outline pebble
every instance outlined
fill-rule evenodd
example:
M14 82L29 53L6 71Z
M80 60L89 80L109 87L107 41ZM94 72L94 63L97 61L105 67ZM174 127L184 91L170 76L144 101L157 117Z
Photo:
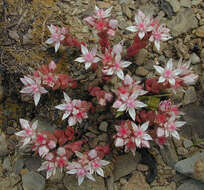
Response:
M100 123L99 128L101 131L106 132L107 132L108 123L105 121L104 121Z
M5 137L6 136L2 135L0 137L0 157L3 157L9 154L9 152Z
M12 30L14 31L10 30L9 32L9 36L10 38L16 40L14 41L19 41L19 36L16 30Z
M29 172L25 174L22 177L22 181L24 190L44 190L45 188L45 181L44 177L39 174L35 172Z
M185 93L183 103L185 105L190 104L196 102L197 98L196 92L194 87L192 86L188 87L188 88Z
M122 185L124 185L129 182L126 181L128 180L124 178L120 178L120 184Z
M145 64L148 54L148 51L145 49L141 49L135 57L135 64L140 66Z
M149 71L147 70L143 67L139 66L136 70L135 74L140 76L144 76L143 77L147 75L148 75Z
M147 165L143 164L138 164L137 169L139 171L144 172L149 170L149 167Z
M86 177L83 182L80 186L78 185L76 176L72 175L66 175L63 180L64 186L65 186L67 190L106 190L105 183L104 184L104 179L102 177L98 176L94 176L94 177L96 180L96 182L90 180L89 181Z
M140 155L137 151L135 156L131 155L133 154L131 153L124 155L122 155L118 157L116 163L115 162L115 167L113 171L114 179L114 181L116 181L120 178L129 174L135 170L136 170L138 163L140 160Z
M196 29L195 34L199 37L204 38L204 25Z
M167 25L171 31L171 34L175 37L176 37L181 34L184 33L188 32L190 30L198 27L198 22L192 9L188 8L189 9L184 9L177 14L176 17L168 22Z
M24 166L24 162L23 159L17 159L13 167L14 174L15 172L17 175L20 174L20 173Z
M122 186L121 190L135 190L133 189L142 190L150 190L150 187L148 183L147 185L147 183L144 176L141 172L134 172L132 176L124 186Z
M178 155L184 156L184 155L188 154L188 150L186 148L182 147L178 147L177 150Z
M199 182L200 181L192 180L194 179L190 179L185 181L176 189L179 190L203 190L204 188L204 184Z
M41 161L40 157L30 157L32 158L28 158L24 161L25 165L25 166L28 170L33 171L37 170L41 165Z
M178 0L167 0L165 1L169 2L172 7L174 11L174 12L178 12L180 9L180 4Z
M185 148L190 148L193 144L194 143L190 140L185 138L183 141L183 144Z
M13 171L12 170L11 161L9 155L7 158L6 156L3 162L3 169L9 172Z
M192 0L180 0L180 5L187 8L191 8L192 4Z
M192 53L190 56L191 63L194 64L200 63L200 58L196 53Z

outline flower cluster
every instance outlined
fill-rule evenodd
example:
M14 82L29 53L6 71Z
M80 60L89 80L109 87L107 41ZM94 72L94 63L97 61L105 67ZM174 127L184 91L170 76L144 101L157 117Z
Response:
M68 161L75 151L80 151L81 147L81 145L85 142L83 141L76 141L65 145L61 143L63 142L58 141L62 138L65 138L62 134L60 134L58 130L54 131L54 135L48 131L40 131L37 129L38 121L36 121L32 123L24 119L20 119L20 123L23 130L15 134L20 137L22 146L23 147L28 144L31 145L31 149L37 153L41 157L45 159L46 160L39 169L40 170L47 170L47 178L51 177L50 176L55 174L57 168L61 168L61 171L68 163ZM67 127L66 133L66 140L64 140L64 143L72 140L73 139L74 131L69 127Z
M102 160L102 158L99 153L98 155L97 149L93 149L88 152L82 153L76 151L75 153L79 160L69 163L67 169L68 169L67 173L70 174L76 174L78 177L78 184L80 185L83 181L85 177L93 181L95 181L93 174L96 173L101 176L104 177L104 173L102 167L108 165L109 163L108 161Z
M109 38L110 36L114 36L118 25L118 21L114 19L107 18L111 16L111 11L112 7L105 10L101 9L99 9L96 5L95 8L95 12L93 16L86 17L84 20L92 27L98 32L98 35L100 38L99 42L102 47L103 47L103 51L110 45Z
M47 39L45 43L49 44L53 44L54 42L55 52L57 52L58 51L61 43L67 46L74 46L80 48L81 44L85 45L85 43L84 42L80 42L75 38L71 37L71 35L69 33L68 28L55 26L54 25L50 25L49 27L48 25L48 28L51 34L50 38L48 40Z
M55 43L55 52L57 52L61 43L67 46L74 46L81 49L81 56L73 60L84 64L86 70L92 68L97 74L97 79L91 83L98 86L85 85L86 88L84 94L86 95L88 91L91 96L96 97L98 105L106 106L111 114L115 114L110 107L117 109L117 117L128 111L128 115L124 114L121 119L115 127L116 132L113 136L115 146L123 148L127 151L131 151L134 155L137 148L150 148L150 142L155 142L161 147L170 136L179 139L178 129L186 123L183 121L179 121L183 113L179 111L178 106L173 104L169 97L169 89L175 91L179 88L183 88L194 83L198 76L194 74L190 66L190 62L184 63L181 60L175 65L171 58L164 67L160 66L158 62L154 67L160 77L154 76L141 82L132 77L128 74L124 75L124 70L132 63L127 59L139 52L138 51L146 46L148 41L153 41L158 51L160 48L160 41L165 41L171 38L169 34L169 30L164 25L159 23L139 10L135 17L135 25L127 27L128 31L136 32L133 43L126 51L123 51L123 41L117 44L112 46L109 38L115 35L118 23L116 19L109 19L112 7L106 10L95 7L94 15L83 19L98 32L100 47L92 46L92 49L88 49L86 44L70 36L67 28L62 28L52 25L48 27L51 33L51 37L45 42L49 44ZM15 134L21 138L21 143L23 146L30 144L32 150L45 160L39 170L47 170L47 178L56 173L57 167L62 170L66 168L68 174L77 174L79 186L85 178L95 181L93 174L97 174L104 177L104 172L102 168L110 162L103 160L104 156L109 153L109 146L96 146L94 149L81 153L81 146L87 141L80 139L83 135L79 137L75 134L74 125L82 123L82 121L88 118L88 112L94 109L92 103L84 100L71 98L64 92L64 100L62 104L55 106L56 109L63 111L62 120L68 119L68 126L63 129L58 129L51 133L47 131L39 131L37 128L37 121L32 124L26 120L20 118L20 123L23 130ZM65 74L57 73L56 64L52 61L47 65L42 66L31 75L25 76L21 80L25 87L19 92L33 95L36 107L41 95L49 92L44 88L59 89L67 89L76 87L76 81ZM111 88L113 85L112 81L106 80L115 75L117 76L119 81L115 89ZM128 61L123 61L124 54ZM75 160L73 155L77 155L77 160ZM85 99L90 99L89 94ZM114 97L111 92L115 93ZM129 120L129 115L132 120Z
M76 124L77 123L81 123L83 119L87 119L88 118L88 114L87 114L92 105L88 102L79 100L77 99L71 100L69 96L64 92L64 97L65 103L63 104L61 104L55 107L56 108L60 110L65 111L65 113L63 115L62 120L69 118L68 121L69 126L72 126Z
M159 51L160 49L160 41L165 41L170 39L169 30L170 29L166 28L164 24L160 25L159 23L149 16L145 16L145 14L140 10L138 10L138 14L135 15L135 22L134 26L130 26L126 28L128 30L132 32L137 32L138 35L140 39L142 39L149 33L151 33L149 40L152 42L154 42L155 46Z
M126 75L123 82L122 82L120 86L116 91L117 98L113 105L113 107L118 109L119 112L128 111L129 114L133 120L135 120L136 114L135 108L136 109L137 109L145 107L148 106L142 102L138 100L138 97L143 95L147 93L147 91L143 90L143 88L140 84L139 86L139 82L136 82L136 80L131 78L129 75Z
M103 62L102 72L104 75L111 76L115 74L122 80L124 80L124 76L123 69L128 67L131 63L132 62L126 61L122 61L121 59L122 47L121 43L120 43L116 45L112 47L114 48L108 48L110 49L106 50L105 55L102 56L102 64Z
M104 91L105 90L102 90L98 87L91 87L91 85L88 89L91 96L95 96L97 98L98 104L102 105L100 106L104 106L108 103L106 102L110 102L111 101L113 97L112 93Z
M116 135L114 136L115 140L115 146L118 147L123 147L124 145L126 152L130 150L135 156L135 152L136 148L139 148L144 147L148 148L150 147L149 140L152 140L152 138L146 131L148 128L149 122L146 122L141 125L137 125L133 122L129 120L125 120L127 121L121 121L120 125L116 125L115 127L117 131Z
M179 88L184 86L193 84L198 77L198 75L194 74L191 69L190 66L190 61L186 63L182 64L182 63L181 59L177 65L173 65L173 62L171 58L167 63L165 67L165 68L158 66L155 65L154 67L159 74L160 76L158 80L158 83L165 83L165 82L171 86L169 87L176 88L174 89Z
M21 82L26 86L19 92L33 95L34 97L35 106L37 106L38 103L40 99L41 95L48 92L44 87L51 88L54 90L58 89L59 88L64 89L69 87L70 88L75 88L77 84L76 81L66 75L67 74L56 73L56 65L53 60L49 64L39 67L38 70L33 73L33 75L24 76L24 78L20 78Z

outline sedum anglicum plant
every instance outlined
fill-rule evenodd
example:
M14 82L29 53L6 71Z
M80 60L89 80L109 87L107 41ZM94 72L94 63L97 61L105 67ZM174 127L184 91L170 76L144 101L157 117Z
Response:
M160 50L160 42L171 39L168 28L163 24L158 23L154 18L147 16L140 10L136 13L134 25L126 28L127 30L136 33L132 44L124 53L123 40L117 44L112 45L111 40L117 33L118 20L110 18L112 7L105 10L95 7L94 15L84 18L84 22L88 24L99 36L98 47L89 48L87 44L71 36L67 28L52 25L48 27L50 34L50 38L45 42L48 44L54 44L55 52L59 51L61 45L69 47L77 47L81 52L81 56L75 58L75 62L78 62L84 65L85 70L92 69L96 71L101 82L99 86L88 85L88 91L91 96L96 97L98 106L105 106L115 114L115 133L113 136L113 140L115 147L124 148L125 152L131 151L135 156L135 151L139 148L150 148L152 143L155 143L162 147L170 136L179 140L179 129L186 123L179 120L183 113L179 111L179 105L175 105L169 97L169 91L176 92L180 87L184 90L186 86L194 83L198 76L194 74L190 66L190 62L184 63L180 60L177 64L173 59L168 60L166 64L162 65L158 63L154 64L155 72L155 77L146 78L143 82L138 81L133 77L125 73L125 70L132 64L131 57L137 54L140 49L145 48L148 42L153 42L156 48ZM56 169L59 168L69 174L77 176L79 186L85 178L95 181L94 175L97 174L104 177L103 167L109 164L109 161L103 160L104 156L110 152L109 146L97 146L93 149L86 152L81 152L81 148L87 140L82 138L77 140L73 137L76 132L75 127L84 121L89 119L89 112L94 110L94 104L90 102L70 97L69 93L63 92L64 98L61 105L56 105L55 108L63 113L62 121L66 119L68 125L66 129L57 129L52 133L48 131L39 131L37 127L38 121L32 123L24 119L20 119L22 131L15 133L19 136L22 147L29 144L32 150L45 160L39 170L47 170L47 178L56 174ZM32 75L24 76L21 80L24 86L20 93L24 93L29 94L34 97L35 107L39 103L41 95L52 90L60 89L64 90L78 87L77 81L70 77L65 73L58 73L54 61L51 61L49 64L41 66ZM114 76L118 77L119 82L116 88L112 89L103 88L106 83ZM124 119L120 119L122 114Z

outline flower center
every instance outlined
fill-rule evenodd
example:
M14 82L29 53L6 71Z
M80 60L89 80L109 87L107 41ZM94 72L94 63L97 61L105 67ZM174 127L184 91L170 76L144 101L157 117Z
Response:
M62 34L55 33L51 35L53 36L52 37L54 41L61 41L60 37L61 35Z
M127 101L127 105L130 109L131 108L135 106L134 104L134 100L132 99L128 99Z
M172 74L172 71L168 69L168 71L167 69L164 73L164 77L167 78L171 78Z
M79 169L77 174L80 176L85 176L86 173L84 169Z
M116 70L119 70L120 68L120 64L119 63L115 63L115 65L114 65Z
M139 130L136 132L136 136L139 137L141 137L143 135L143 131Z
M176 129L176 128L174 124L170 124L169 127L170 132L171 131L175 131Z
M87 53L85 56L85 60L89 62L92 62L93 58L93 55L91 53Z

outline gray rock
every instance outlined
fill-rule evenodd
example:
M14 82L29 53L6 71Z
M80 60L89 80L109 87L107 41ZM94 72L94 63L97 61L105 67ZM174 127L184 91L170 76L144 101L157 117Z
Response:
M44 190L45 188L45 181L44 177L39 174L35 172L29 172L25 174L22 177L22 181L24 190Z
M79 186L77 181L77 177L74 175L66 175L63 180L64 186L65 186L67 190L106 190L105 183L104 184L104 179L102 177L98 176L94 176L96 180L96 182L94 182L88 179L84 179L83 183Z
M133 171L136 170L138 163L139 162L141 157L139 153L137 151L135 157L131 154L133 153L129 153L125 155L119 156L115 164L115 167L113 171L114 181L116 181L121 177L125 176L129 174Z
M100 123L99 128L101 131L106 132L107 132L108 123L105 121L104 121Z
M191 8L192 4L192 0L181 0L180 3L180 5L187 8Z
M9 154L9 152L5 137L3 136L5 135L1 135L0 138L0 157L3 157Z
M163 161L169 166L174 167L175 163L178 161L178 157L176 152L172 141L170 140L168 145L165 145L165 147L161 149L160 150Z
M184 147L186 148L190 148L193 144L194 143L190 140L185 138L183 142Z
M9 156L5 158L3 162L3 169L8 171L9 172L13 171L12 170L11 161Z
M167 25L171 31L171 34L175 37L183 33L185 33L192 29L197 28L198 24L198 22L192 9L188 8L190 9L183 9L183 10L179 12L177 16L167 23Z
M190 56L191 63L194 64L200 63L200 58L196 53L192 53Z
M192 5L199 5L202 1L203 0L192 0Z
M177 162L174 167L178 172L183 174L194 178L194 166L197 160L198 161L200 159L204 159L204 151L203 153L199 153L194 155L193 156L183 160Z
M185 114L183 117L186 122L185 127L182 128L180 132L183 135L181 136L192 138L192 140L198 141L197 136L200 138L204 138L203 126L204 120L204 107L202 106L198 106L191 104L192 105L185 106L182 110Z
M133 189L142 190L150 190L150 187L148 183L147 185L147 183L144 176L141 172L134 172L130 179L128 180L128 184L127 182L124 186L122 186L121 190L135 190Z
M17 159L14 165L13 171L15 172L13 173L20 174L21 170L23 169L24 163L23 159Z
M194 87L192 86L190 86L186 91L184 96L183 105L186 105L196 102L197 98L196 92Z
M38 130L40 131L47 130L45 131L50 131L52 134L57 127L56 125L53 125L48 121L42 118L38 117L37 117L31 121L33 122L37 120L38 120Z
M191 179L184 181L183 184L182 184L176 189L179 190L203 190L204 188L204 184L198 181Z
M25 165L25 166L28 170L33 171L37 170L41 165L41 159L38 157L31 157L29 158L28 158L24 161Z
M12 30L14 31L10 30L9 32L9 36L10 38L16 40L14 41L19 41L19 36L16 30Z
M167 0L165 1L169 2L172 7L174 12L178 12L180 9L180 4L178 0Z

